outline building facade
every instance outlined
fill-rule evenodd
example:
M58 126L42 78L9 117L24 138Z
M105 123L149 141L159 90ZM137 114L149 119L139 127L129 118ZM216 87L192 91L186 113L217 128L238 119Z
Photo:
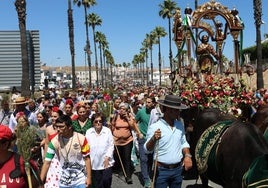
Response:
M0 31L0 87L7 87L14 88L12 87L21 88L22 71L21 54L20 31ZM26 31L27 39L27 48L28 54L29 72L30 86L37 89L40 82L40 71L41 67L40 60L40 44L39 31L36 30Z

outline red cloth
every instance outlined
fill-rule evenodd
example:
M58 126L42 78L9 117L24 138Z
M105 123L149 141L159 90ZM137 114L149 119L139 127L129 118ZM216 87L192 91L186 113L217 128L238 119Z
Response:
M4 139L7 140L11 140L12 138L12 134L13 136L11 129L8 127L4 125L0 125L0 140Z
M11 179L9 176L10 172L14 170L15 169L14 154L10 157L11 158L2 165L4 166L0 166L0 187L4 187L11 188L26 188L28 187L27 183L27 179L23 179L26 178L27 178L25 173L24 164L22 157L20 157L20 164L22 175L22 176L15 179ZM36 164L32 161L31 162L30 161L31 165L36 171L37 169L37 168Z

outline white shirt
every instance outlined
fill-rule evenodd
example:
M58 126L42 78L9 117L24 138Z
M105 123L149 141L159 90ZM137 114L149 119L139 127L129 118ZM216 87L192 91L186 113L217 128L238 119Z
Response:
M7 111L7 112L2 109L0 112L0 122L3 126L4 125L8 126L9 124L10 117L12 113L11 111Z
M155 106L155 108L151 110L150 117L148 125L149 126L154 123L158 121L162 116L163 118L163 113L162 113L160 108L159 107L158 105L156 108Z
M99 134L96 132L94 127L91 128L87 130L86 135L85 135L88 141L90 148L90 154L92 170L101 170L105 169L104 166L104 159L109 156L109 167L112 167L114 163L113 153L114 151L114 142L112 134L110 129L106 127L103 126L101 131Z

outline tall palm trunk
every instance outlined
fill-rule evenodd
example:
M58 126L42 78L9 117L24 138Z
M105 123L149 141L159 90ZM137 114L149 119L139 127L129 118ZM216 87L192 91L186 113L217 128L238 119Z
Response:
M27 50L27 46L26 27L26 0L16 0L15 5L18 16L19 25L21 42L21 52L22 70L21 91L21 95L24 96L30 96L30 86L29 71L29 67Z
M151 67L151 84L153 84L153 66L152 53L152 48L151 46L150 53Z
M145 62L143 60L142 67L142 82L144 86L145 84L145 78L144 80L145 74ZM141 67L140 66L140 68L141 68Z
M102 48L102 56L103 62L104 76L104 81L106 89L107 87L107 80L108 68L110 67L108 67L104 52L105 50L106 49Z
M262 22L262 0L253 0L254 12L254 16L256 28L256 41L257 59L257 89L263 88L264 86L263 74L262 59L262 53L261 36L261 29L260 29Z
M148 51L146 51L146 83L148 87L149 79L149 73L148 60L148 53L147 55Z
M158 47L158 57L159 71L159 75L160 79L159 82L160 80L159 84L161 86L162 85L161 76L161 48L160 37L158 37L158 42L159 40Z
M68 20L69 36L69 41L71 57L72 74L72 89L74 90L76 87L76 82L75 65L75 57L74 40L74 33L73 16L72 11L71 0L68 0L68 12L67 10L68 16Z
M100 51L99 50L100 56L100 67L101 71L100 69L101 76L101 79L102 87L104 87L104 71L102 53L102 47L101 43L99 43L99 47Z
M114 64L110 63L110 86L112 86L113 80L113 65Z
M90 45L89 36L89 32L88 30L89 26L87 18L87 8L85 4L84 6L85 21L86 29L86 50L87 58L89 69L89 86L91 89L92 85L92 80L91 71L92 73L91 64L91 54Z
M104 80L105 86L107 89L108 86L108 82L107 84L108 79L106 78L108 78L109 70L109 66L107 62L107 59L105 55L105 48L102 44L102 54L103 58L104 72Z
M97 87L99 87L99 75L98 60L97 52L96 41L95 27L93 24L92 27L93 33L94 47L95 60L96 74Z
M172 19L168 18L169 32L169 55L170 67L171 73L173 70L172 63L173 59L171 44L171 20Z

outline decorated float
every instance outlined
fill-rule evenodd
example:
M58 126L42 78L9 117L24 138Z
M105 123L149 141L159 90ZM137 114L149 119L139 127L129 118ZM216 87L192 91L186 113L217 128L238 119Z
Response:
M255 73L255 68L249 63L249 54L242 55L243 41L243 33L244 25L242 20L239 16L239 11L235 8L231 9L214 0L211 0L193 10L189 7L185 8L183 14L181 9L176 10L174 17L173 28L174 38L178 51L176 58L177 68L171 73L170 78L172 82L174 93L179 94L184 102L190 106L197 106L202 108L209 107L215 107L220 109L225 112L233 111L237 113L238 106L242 103L247 104L251 104L256 107L260 101L255 96L255 91L249 87L251 80L251 76ZM228 61L224 54L224 46L228 41L233 48L232 61Z

